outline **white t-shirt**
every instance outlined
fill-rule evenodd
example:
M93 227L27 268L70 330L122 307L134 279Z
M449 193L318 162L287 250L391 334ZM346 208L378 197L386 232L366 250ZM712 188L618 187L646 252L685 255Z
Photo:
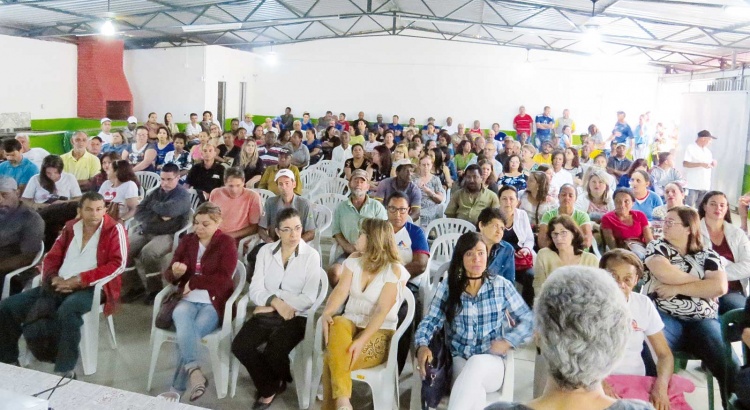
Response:
M60 178L55 184L56 191L54 194L60 197L65 197L69 199L76 197L80 197L82 194L77 181L74 175L63 171ZM39 175L37 174L30 179L23 193L22 198L33 199L35 203L45 203L53 194L45 189L40 185L39 179Z
M104 133L102 130L97 136L102 139L103 144L111 144L112 142L112 134L110 133Z
M641 353L643 349L643 344L647 336L651 336L657 333L663 329L664 325L657 311L653 302L646 296L635 292L631 292L628 303L632 318L632 322L631 331L626 344L625 353L620 361L615 367L612 374L628 375L639 375L643 376L646 374L644 362L641 357Z
M402 293L409 276L403 265L396 265L401 271L394 271L390 266L378 274L371 280L366 289L362 292L362 281L363 271L360 258L347 258L343 265L352 272L352 279L348 299L343 316L353 322L359 328L365 328L369 323L372 314L382 290L386 283L399 283L399 294L396 302L386 316L381 329L396 330L398 319L398 312L403 298Z
M47 156L51 154L47 151L42 148L31 148L28 152L23 153L23 157L30 160L33 163L41 170L43 160Z
M686 188L697 190L710 190L711 186L711 177L712 169L699 167L693 168L684 167L684 175L686 182ZM713 160L712 152L706 147L700 147L695 143L691 143L686 149L684 156L684 161L710 164Z
M193 289L182 299L195 303L211 304L211 299L210 295L207 290L203 289ZM206 248L203 244L199 242L199 248L197 258L196 267L194 275L202 275L201 262L202 257L205 252Z
M413 257L412 248L412 241L408 232L406 228L402 227L399 231L395 233L394 237L396 242L399 254L404 265L408 264L412 261Z
M188 123L186 126L185 131L186 136L191 137L197 137L200 132L202 132L202 128L200 124L201 123L198 123L194 125L192 123Z
M332 161L343 164L346 160L352 158L353 156L350 144L345 151L340 144L332 150Z
M139 193L137 185L132 181L128 181L116 187L113 186L111 181L107 180L101 185L99 192L107 203L112 202L119 204L120 214L123 215L129 211L126 205L126 200L139 197Z
M572 184L574 183L573 179L572 174L564 169L561 169L559 172L555 173L550 182L550 186L556 187L555 191L550 190L550 194L556 197L559 192L559 188L566 184Z

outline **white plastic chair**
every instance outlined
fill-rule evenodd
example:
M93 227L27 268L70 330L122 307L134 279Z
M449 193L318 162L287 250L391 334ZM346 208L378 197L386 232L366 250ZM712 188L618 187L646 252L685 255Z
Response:
M233 308L245 284L246 276L245 265L238 261L233 275L234 291L225 304L225 313L222 324L218 329L201 339L201 344L208 349L213 372L213 376L218 398L224 398L227 394L231 352L232 322L232 314ZM169 285L158 293L154 301L151 332L151 358L148 377L147 390L151 390L152 382L161 346L166 342L176 343L175 331L156 328L155 323L162 301L176 287Z
M330 178L337 178L341 173L343 168L343 164L330 160L320 160L315 166L310 168L311 169L319 170L323 172Z
M44 243L42 240L40 249L34 258L32 262L28 265L17 269L5 275L2 294L0 300L4 300L10 296L11 279L19 275L25 271L29 269L34 267L40 263L44 254L45 248Z
M159 186L161 180L159 174L153 172L147 171L136 171L135 174L139 181L141 186L146 193L151 189Z
M420 276L420 282L419 289L423 310L423 318L426 314L436 287L436 278L435 273L440 271L450 260L458 240L462 234L456 233L441 235L433 242L430 248L430 255L424 272Z
M268 199L277 196L271 191L266 189L254 188L251 190L257 193L258 193L261 199L261 208L262 210L265 204Z
M327 178L320 182L317 187L312 190L310 194L312 198L318 195L325 193L332 193L341 194L348 197L350 189L349 187L349 183L346 179L340 178Z
M202 194L198 193L195 189L192 188L188 190L191 200L191 207L192 211L195 211L199 205L203 202Z
M341 194L331 193L322 193L314 196L310 201L312 203L317 207L325 207L331 212L331 221L336 210L340 204L348 200L347 196ZM332 231L329 229L319 229L316 233L316 242L320 247L320 239L332 239ZM316 248L321 255L320 248Z
M322 255L321 240L324 233L327 233L326 238L331 238L329 228L332 224L333 216L332 212L327 207L315 204L313 211L315 222L315 235L311 245L317 251L319 255ZM321 259L321 265L322 263L322 257Z
M456 218L439 218L430 222L425 230L426 235L429 235L432 230L436 230L436 238L439 238L446 234L458 233L461 234L468 232L475 232L477 229L475 225L470 222Z
M311 165L311 167L300 172L300 176L303 188L303 196L310 194L317 185L323 180L327 178L326 173L319 169L314 169Z
M408 309L406 317L396 330L391 339L388 351L388 356L385 363L371 368L351 371L351 380L364 382L368 384L372 391L373 405L374 409L391 410L398 401L398 370L397 360L398 342L406 330L411 325L415 311L415 300L411 292L405 286L400 292L407 304ZM323 343L321 322L319 318L316 329L314 346L316 354L313 363L313 381L312 386L319 386L323 370L322 363L322 349ZM310 395L310 403L314 402L317 391L314 387Z
M102 287L121 274L123 272L116 272L94 283L94 290L92 304L90 311L82 315L83 323L80 329L81 333L81 340L79 344L80 355L84 374L88 376L96 373L98 360L99 332L99 315L103 313L103 305L101 299ZM110 332L110 344L112 349L117 349L117 344L112 315L108 315L107 321ZM37 287L41 284L42 276L41 274L35 277L32 282L32 288Z
M315 313L324 301L328 293L328 278L324 270L320 268L320 285L317 297L310 309L306 321L304 338L290 353L291 368L300 409L306 409L310 407L310 401L312 385L313 365L313 346L315 327ZM234 334L236 335L244 325L248 307L251 303L248 295L244 295L238 303ZM230 396L235 397L236 389L241 365L238 359L233 356L232 361L230 389Z

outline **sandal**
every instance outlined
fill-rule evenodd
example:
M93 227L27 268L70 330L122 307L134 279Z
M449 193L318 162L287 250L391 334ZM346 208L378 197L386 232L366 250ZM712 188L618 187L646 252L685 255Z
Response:
M191 402L195 401L204 395L209 384L209 380L203 375L204 380L203 382L192 386L190 390L190 394L189 399ZM188 372L188 378L190 378L193 372L200 369L199 367L195 367Z

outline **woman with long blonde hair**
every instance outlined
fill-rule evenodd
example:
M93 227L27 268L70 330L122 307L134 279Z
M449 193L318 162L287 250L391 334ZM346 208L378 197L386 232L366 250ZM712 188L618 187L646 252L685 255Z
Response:
M239 168L244 171L245 177L246 187L250 188L254 188L259 181L265 169L263 163L259 158L259 154L256 142L251 139L244 142L239 158Z
M343 272L338 283L330 295L321 319L326 346L323 374L324 397L322 409L353 409L350 401L352 390L351 371L373 367L383 363L387 358L390 340L397 327L398 311L403 299L402 293L409 274L401 263L391 224L386 220L364 219L361 226L360 235L355 245L356 251L343 263ZM346 301L343 315L333 316Z

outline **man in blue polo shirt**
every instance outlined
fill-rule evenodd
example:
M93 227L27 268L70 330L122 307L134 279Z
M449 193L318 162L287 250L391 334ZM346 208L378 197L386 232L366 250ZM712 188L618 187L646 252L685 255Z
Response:
M31 178L39 173L39 168L32 162L28 159L23 157L22 146L18 140L14 139L8 139L3 142L3 148L5 155L6 162L0 163L0 176L5 176L13 178L16 182L18 186L18 191L22 193L26 185Z
M395 139L400 139L402 135L403 131L403 126L399 124L399 116L397 115L393 115L392 119L392 123L388 125L388 129L393 131L394 133Z
M617 111L617 121L612 130L612 135L608 138L607 143L614 141L615 145L616 144L624 143L623 144L629 145L628 140L630 139L634 139L634 134L630 126L626 123L625 118L626 114L622 111Z
M541 147L542 143L551 139L551 134L554 127L555 122L551 115L551 109L549 106L545 106L544 109L543 114L537 115L535 119L536 129L536 136L534 142L537 148Z
M429 257L429 247L425 233L420 227L408 221L409 200L406 195L400 192L395 192L387 199L386 206L389 223L393 226L395 240L402 263L410 275L407 285L408 289L414 294L415 300L419 300L419 285L422 275L426 268ZM412 337L411 326L399 341L397 356L400 373L405 363ZM405 304L399 309L399 321L403 320L407 310ZM421 304L417 301L416 312L422 312Z
M410 208L409 214L413 221L418 221L420 214L422 196L421 191L411 180L414 169L414 165L409 159L403 159L398 161L394 165L396 168L396 177L387 178L379 182L377 190L373 198L382 203L383 203L396 192L402 192L408 199L408 204Z

